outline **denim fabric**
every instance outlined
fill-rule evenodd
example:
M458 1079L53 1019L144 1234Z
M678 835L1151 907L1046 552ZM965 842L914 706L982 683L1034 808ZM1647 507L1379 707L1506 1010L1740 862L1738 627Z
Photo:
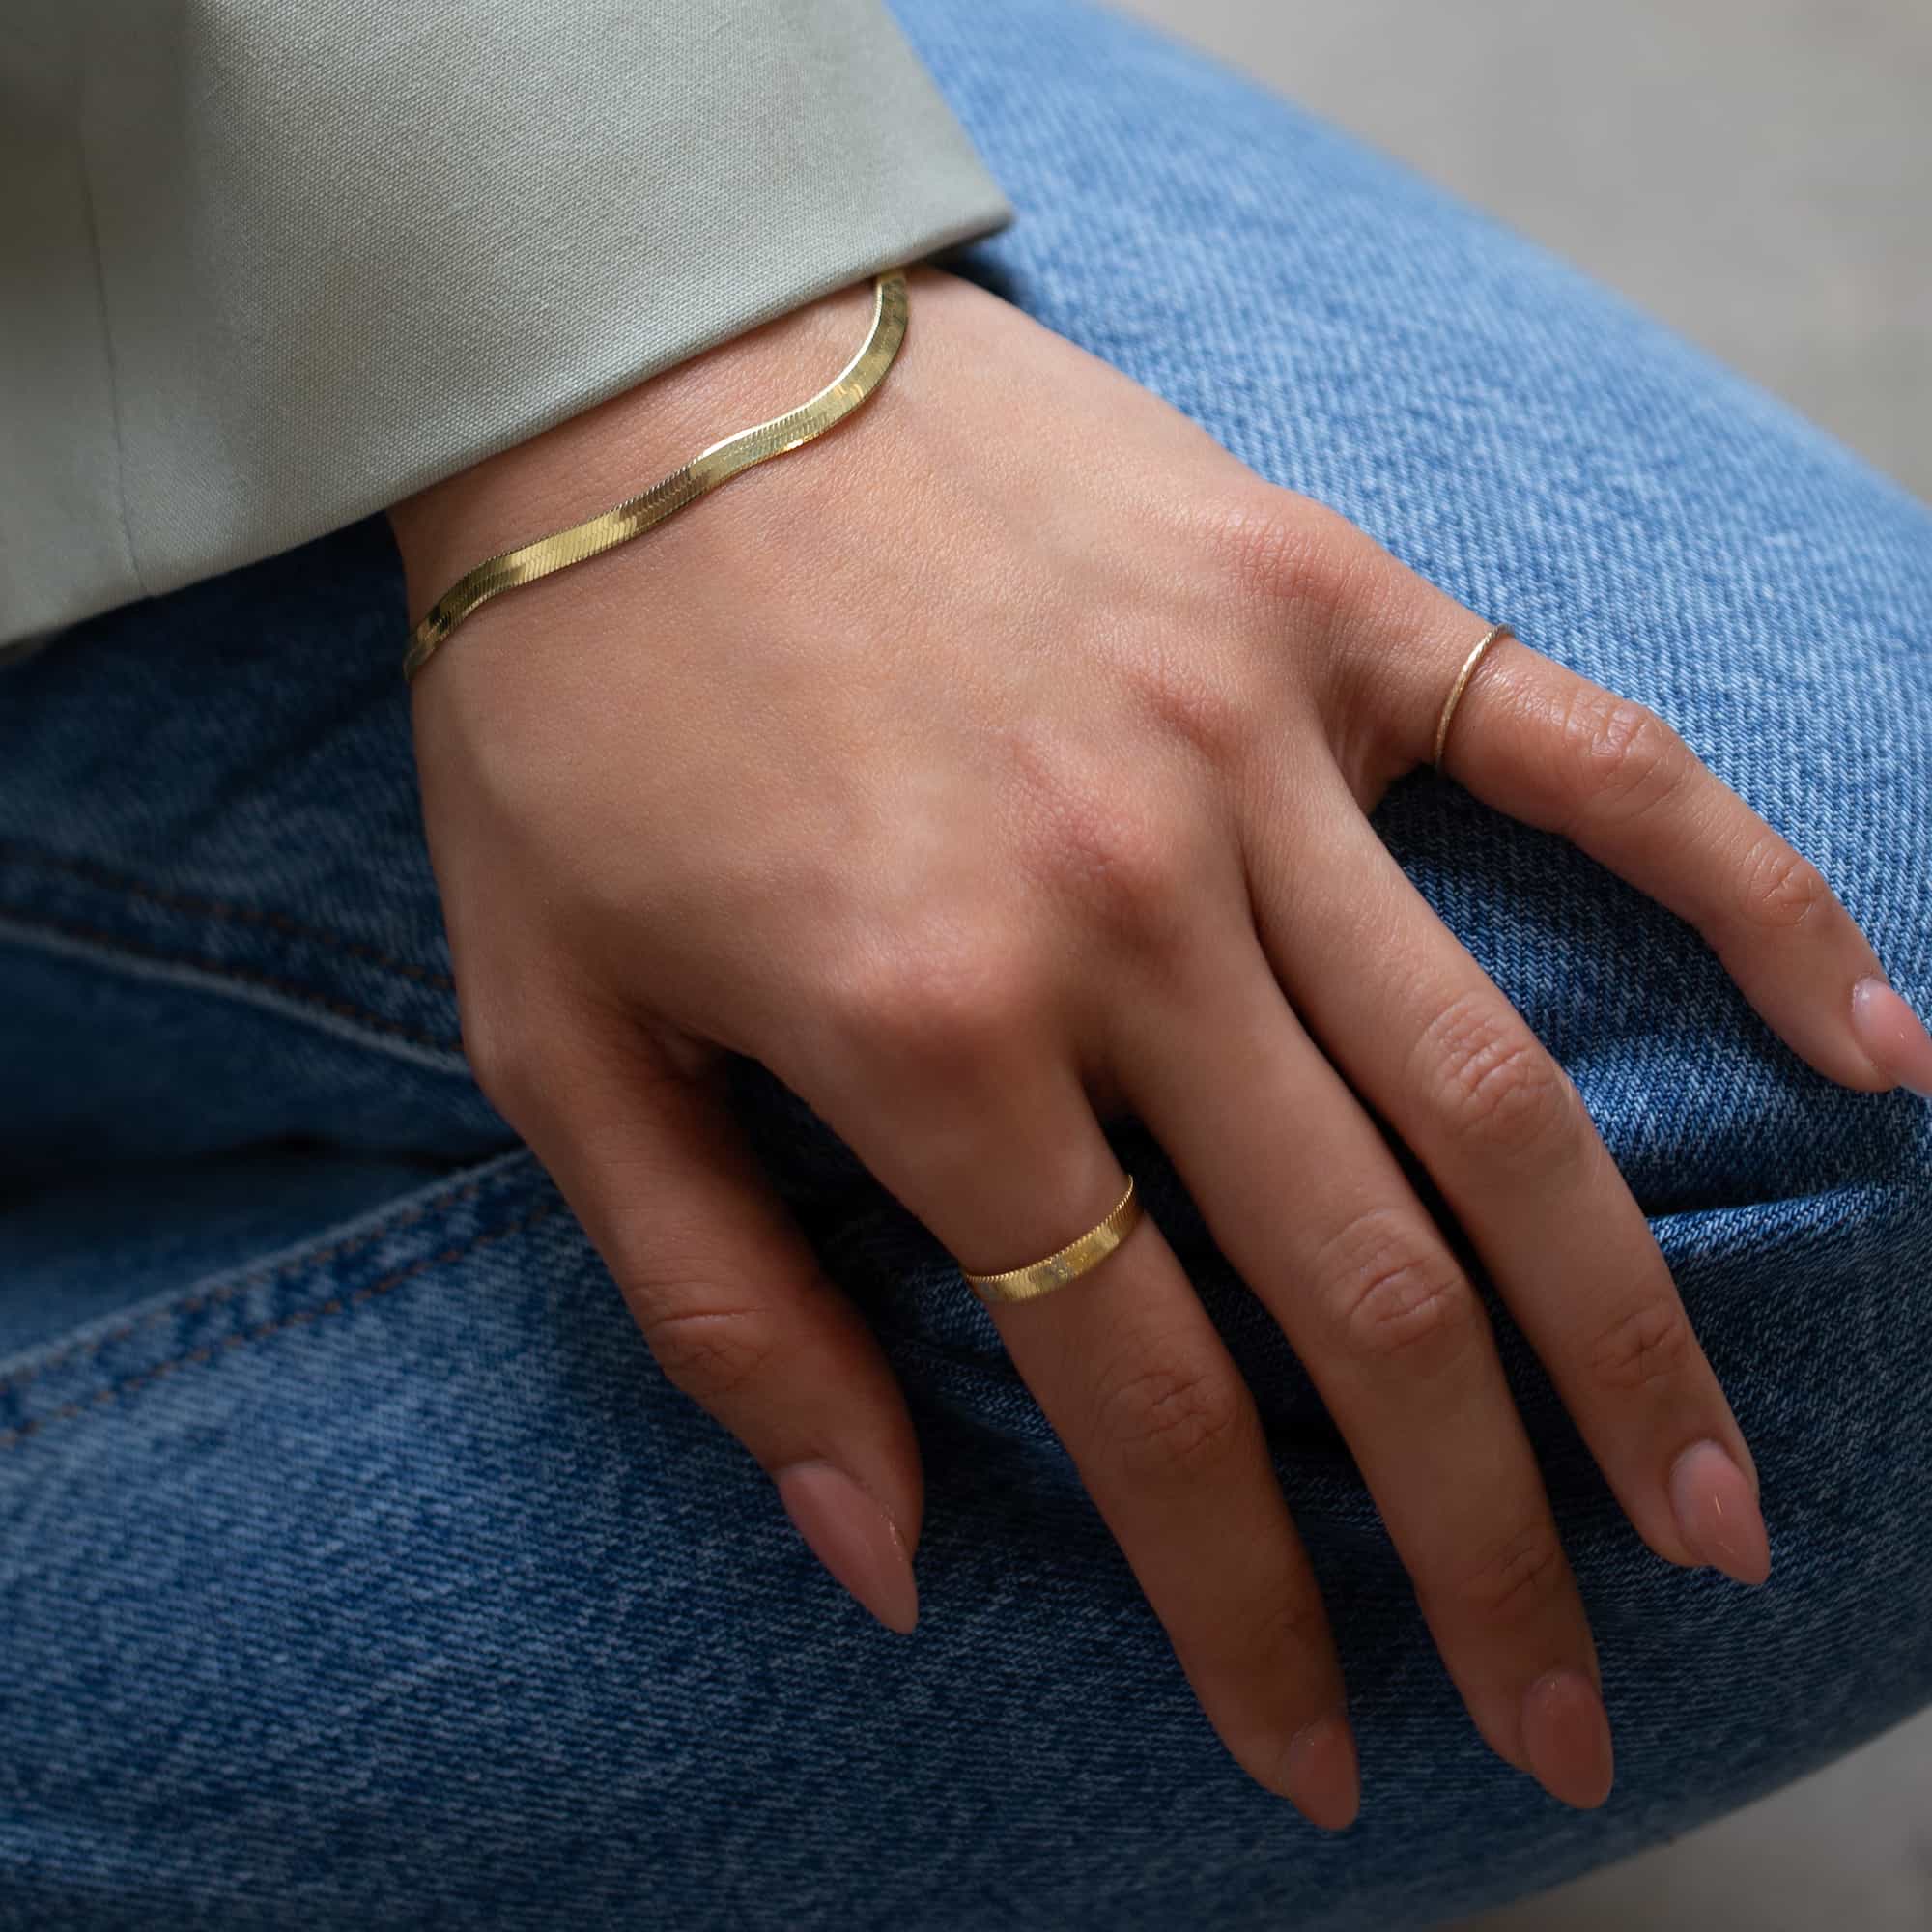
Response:
M1505 820L1430 771L1402 781L1375 821L1411 878L1568 1067L1654 1228L1759 1463L1775 1570L1762 1591L1665 1565L1638 1543L1507 1312L1478 1275L1592 1617L1618 1749L1617 1789L1599 1812L1571 1811L1492 1755L1463 1712L1354 1464L1300 1366L1220 1256L1163 1154L1130 1119L1110 1135L1248 1377L1333 1613L1362 1752L1361 1820L1331 1838L1246 1778L1207 1724L1120 1552L949 1258L799 1100L751 1061L731 1063L738 1115L820 1254L879 1331L914 1406L928 1485L918 1633L895 1637L845 1598L797 1538L751 1457L660 1376L579 1225L468 1078L410 766L399 572L384 525L369 522L251 569L95 620L0 676L0 1927L620 1927L1344 1932L1434 1925L1679 1833L1800 1776L1932 1701L1932 1109L1826 1082L1768 1032L1693 931L1558 840ZM1814 428L1520 240L1196 53L1071 0L899 0L895 10L1020 213L954 265L1174 401L1264 475L1330 501L1471 607L1671 718L1715 769L1827 871L1909 1001L1932 1009L1932 517Z

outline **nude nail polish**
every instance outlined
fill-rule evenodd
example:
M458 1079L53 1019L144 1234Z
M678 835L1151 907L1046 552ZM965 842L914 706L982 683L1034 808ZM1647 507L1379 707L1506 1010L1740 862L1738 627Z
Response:
M1614 1756L1607 1717L1595 1687L1588 1678L1573 1668L1549 1671L1530 1686L1524 1696L1521 1719L1523 1748L1536 1777L1552 1796L1578 1808L1593 1808L1606 1801L1614 1779Z
M1881 977L1869 976L1857 983L1852 996L1852 1025L1865 1053L1879 1068L1918 1096L1932 1101L1932 1037L1909 1006Z
M1350 1728L1344 1718L1330 1714L1304 1726L1291 1742L1283 1775L1289 1798L1310 1820L1326 1831L1340 1832L1353 1823L1359 1812L1359 1770Z
M854 1481L828 1462L810 1462L791 1465L774 1479L784 1507L802 1538L836 1580L883 1624L898 1634L910 1634L917 1624L918 1601L910 1557L895 1526L879 1504Z
M1719 1443L1708 1438L1689 1446L1674 1463L1668 1487L1678 1530L1700 1561L1746 1584L1762 1584L1769 1576L1770 1558L1767 1534L1747 1479Z

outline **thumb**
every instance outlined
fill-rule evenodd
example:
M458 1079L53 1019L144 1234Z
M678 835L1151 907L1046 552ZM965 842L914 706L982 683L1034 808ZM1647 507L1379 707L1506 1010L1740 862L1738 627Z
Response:
M896 1377L855 1304L824 1276L791 1215L767 1181L728 1109L717 1049L660 1041L631 1022L611 1020L596 1030L547 1033L538 1076L504 1079L490 1096L537 1153L596 1245L665 1374L738 1438L772 1477L793 1524L833 1577L886 1626L905 1634L915 1628L918 1605L911 1560L923 1519L923 1485L916 1435Z

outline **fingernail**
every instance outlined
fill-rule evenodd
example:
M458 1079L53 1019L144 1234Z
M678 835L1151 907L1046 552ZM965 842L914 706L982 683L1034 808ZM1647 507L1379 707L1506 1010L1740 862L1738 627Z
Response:
M1591 1681L1574 1668L1547 1672L1526 1690L1522 1710L1522 1744L1536 1778L1557 1799L1579 1808L1592 1808L1605 1802L1613 1782L1614 1763L1607 1715Z
M867 1492L837 1467L821 1461L790 1465L774 1480L793 1525L830 1574L868 1611L895 1633L911 1634L917 1623L918 1600L910 1557L892 1520Z
M1674 1516L1681 1534L1700 1561L1746 1584L1762 1584L1769 1576L1770 1557L1766 1528L1747 1480L1719 1443L1706 1438L1688 1447L1673 1463L1669 1486Z
M1918 1096L1932 1101L1932 1036L1898 993L1879 976L1868 976L1854 986L1852 1001L1853 1026L1864 1051L1880 1070Z
M1325 1830L1341 1832L1352 1824L1359 1812L1359 1778L1356 1753L1350 1726L1344 1718L1330 1715L1309 1724L1296 1733L1288 1749L1284 1777L1290 1799L1311 1821Z

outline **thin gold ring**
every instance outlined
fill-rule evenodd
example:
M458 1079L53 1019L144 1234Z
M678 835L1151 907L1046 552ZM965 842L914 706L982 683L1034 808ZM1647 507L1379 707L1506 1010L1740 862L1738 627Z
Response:
M1121 1244L1144 1217L1131 1174L1124 1193L1112 1211L1091 1230L1043 1260L1020 1268L982 1276L961 1269L966 1279L987 1303L1034 1300L1094 1267Z
M1490 646L1499 639L1516 635L1508 624L1495 624L1491 627L1468 654L1442 707L1435 733L1432 763L1439 770L1450 724L1459 702L1478 664Z

